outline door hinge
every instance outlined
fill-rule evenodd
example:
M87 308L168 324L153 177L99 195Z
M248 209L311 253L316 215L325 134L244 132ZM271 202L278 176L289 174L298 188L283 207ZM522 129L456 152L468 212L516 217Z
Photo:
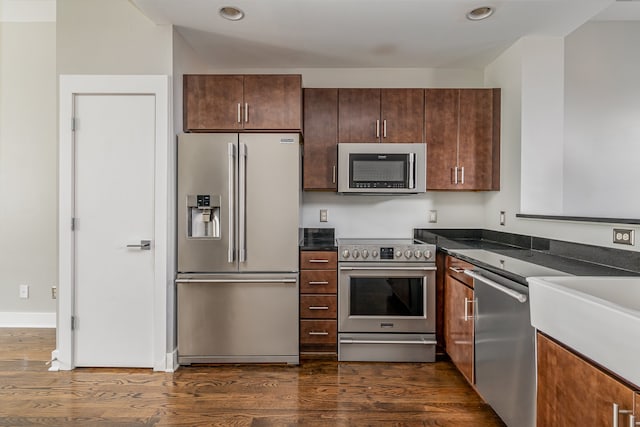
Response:
M76 230L77 224L77 218L73 217L71 219L71 230L74 231Z
M75 316L71 316L71 329L72 331L76 329L76 318Z
M76 119L77 118L73 117L71 119L71 130L72 132L76 131Z

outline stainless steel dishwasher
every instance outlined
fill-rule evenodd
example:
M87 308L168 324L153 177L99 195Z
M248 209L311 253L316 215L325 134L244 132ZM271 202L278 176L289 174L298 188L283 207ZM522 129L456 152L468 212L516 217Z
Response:
M475 361L476 387L480 394L509 427L534 427L536 410L535 331L530 323L528 288L518 283L479 268L464 271L474 279L475 318Z

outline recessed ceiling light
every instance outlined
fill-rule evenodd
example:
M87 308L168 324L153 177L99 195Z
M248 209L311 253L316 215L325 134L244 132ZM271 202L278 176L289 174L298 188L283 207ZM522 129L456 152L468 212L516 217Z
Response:
M484 6L486 7L479 7L474 9L470 11L466 14L467 19L474 21L486 19L487 18L493 14L494 10L492 7Z
M232 6L226 6L219 9L219 14L224 18L232 21L236 21L241 20L244 16L244 12L237 8Z

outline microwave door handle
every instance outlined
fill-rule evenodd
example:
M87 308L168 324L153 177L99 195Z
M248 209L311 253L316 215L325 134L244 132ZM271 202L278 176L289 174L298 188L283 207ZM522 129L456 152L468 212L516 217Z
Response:
M415 153L409 153L409 168L408 166L409 189L415 189L415 181L414 177L415 171Z

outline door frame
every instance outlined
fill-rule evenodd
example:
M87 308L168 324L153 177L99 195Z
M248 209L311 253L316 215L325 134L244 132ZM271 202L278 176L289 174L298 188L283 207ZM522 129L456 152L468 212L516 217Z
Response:
M170 164L175 158L170 146L171 120L170 76L162 75L61 75L59 82L59 168L58 244L59 260L56 335L57 347L52 353L51 371L75 369L73 335L71 319L75 311L74 242L74 233L71 228L71 219L74 213L74 133L72 129L75 96L83 94L126 95L143 94L155 96L155 122L154 235L153 332L153 369L157 371L174 371L174 351L168 348L168 321L173 322L172 307L168 307L168 296L173 284L173 273L171 269L174 252L170 247L171 237L174 233L172 208L170 202L174 186L170 180L173 169Z

